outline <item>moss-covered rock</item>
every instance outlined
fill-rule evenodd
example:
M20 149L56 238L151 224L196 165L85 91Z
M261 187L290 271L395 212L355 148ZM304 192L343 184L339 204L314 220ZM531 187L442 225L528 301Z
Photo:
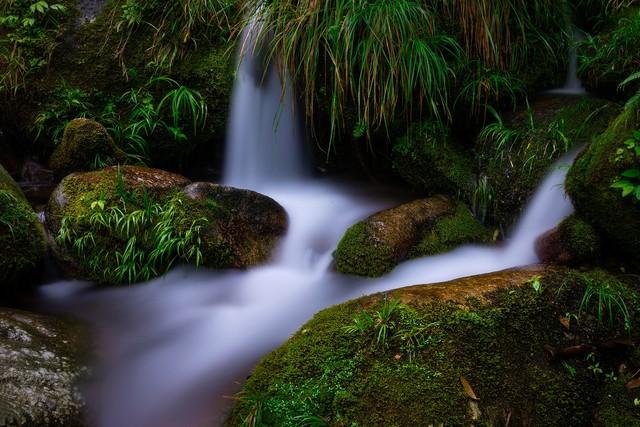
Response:
M200 182L189 185L183 191L190 201L187 206L209 209L214 205L216 212L205 216L210 219L212 216L218 220L215 224L210 220L203 238L204 246L218 240L212 236L222 236L225 246L229 248L230 264L221 266L241 268L262 264L269 259L277 243L286 232L288 225L288 217L284 208L271 198L249 190L245 190L209 183ZM216 251L205 251L204 266L221 267L216 261L207 259L207 252L215 255Z
M574 203L577 213L583 218L592 223L603 237L608 250L614 253L622 254L635 263L640 262L640 206L632 193L629 197L622 197L620 189L612 188L613 184L623 178L622 174L629 170L640 168L640 158L635 151L635 145L640 146L640 141L634 138L634 131L640 129L640 102L636 100L628 104L623 111L611 124L607 130L595 138L591 144L579 155L568 173L566 185L567 191Z
M85 333L76 323L51 317L0 307L0 425L10 427L29 427L33 426L52 427L66 426L78 427L87 425L83 418L84 402L76 386L85 374L85 369L82 364L83 349L88 347L83 341Z
M124 164L127 160L126 154L119 148L115 144L105 128L99 123L93 120L82 118L71 120L65 129L61 143L54 151L49 163L56 176L63 177L73 172L88 171L118 164Z
M13 290L27 278L35 276L44 257L46 248L44 229L33 210L24 197L20 189L2 166L0 166L0 292Z
M573 147L586 143L594 136L605 130L608 124L618 111L616 106L606 101L587 97L547 96L534 103L529 110L519 112L508 118L504 122L491 125L482 132L477 147L481 169L493 194L493 218L497 224L507 227L511 226L519 216L526 202L532 195L539 182L554 162Z
M600 253L600 239L595 228L574 214L564 220L559 226L542 235L537 239L535 244L536 252L542 262L563 265L580 265L590 263L596 261Z
M476 243L488 241L490 236L488 230L475 218L466 205L459 202L453 215L443 217L437 220L429 230L425 232L419 242L413 246L409 253L409 257L414 258L439 254L446 252L458 246L468 243Z
M247 190L240 190L208 183L193 183L179 175L155 169L129 166L107 168L99 171L72 174L66 177L54 192L47 207L47 227L57 242L57 254L69 274L102 283L130 283L151 279L164 273L175 263L189 263L214 268L243 268L265 262L287 227L287 215L283 208L270 198Z
M474 177L471 157L460 148L450 137L448 130L438 123L425 122L413 125L407 135L397 141L393 149L393 168L404 180L415 188L428 194L442 193L458 195L463 198L468 199L473 189Z
M582 296L588 285L616 286L618 294L630 307L639 299L633 288L603 273L580 273L562 270L546 270L538 267L466 278L443 284L410 287L359 299L321 311L280 348L264 358L249 377L227 422L228 426L239 426L251 419L259 419L264 426L298 426L302 420L313 425L355 426L492 425L591 425L606 412L609 425L624 425L629 419L636 426L640 419L637 409L627 410L639 392L626 390L624 384L636 370L631 350L618 352L595 351L593 356L580 355L562 362L549 360L550 349L593 343L626 334L621 321L604 326L595 320L597 303L580 310ZM558 320L568 312L580 315L580 322L571 321L569 335ZM605 378L617 370L621 360L633 367L615 380ZM634 329L640 325L634 309L629 316Z
M444 196L435 196L430 198L417 200L392 209L385 210L375 214L349 228L339 243L334 255L337 270L342 273L373 277L378 277L390 271L400 262L408 258L437 254L464 243L484 240L487 234L485 229L473 216L464 204L456 203Z

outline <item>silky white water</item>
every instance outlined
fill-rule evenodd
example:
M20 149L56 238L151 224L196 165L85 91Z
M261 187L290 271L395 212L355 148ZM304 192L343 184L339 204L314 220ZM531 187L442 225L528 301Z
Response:
M401 199L391 191L381 194L380 190L308 177L302 139L293 108L276 108L282 98L278 74L272 69L263 84L256 83L254 72L257 60L249 54L241 64L233 96L225 183L248 187L271 196L285 207L290 217L290 229L269 265L242 271L221 272L181 267L150 283L114 289L94 289L91 285L69 281L55 283L41 288L43 303L87 319L95 332L97 358L92 377L83 388L91 423L103 427L190 427L220 424L231 401L225 397L233 394L260 357L279 345L315 313L323 308L363 295L410 285L431 283L535 263L534 242L536 237L553 227L573 211L563 189L564 169L556 166L541 184L511 236L501 247L466 246L442 255L405 262L385 277L373 280L339 275L332 270L331 254L346 229L358 220ZM286 91L283 105L293 106L291 91ZM280 112L278 127L274 130L274 116ZM570 155L558 164L571 162Z

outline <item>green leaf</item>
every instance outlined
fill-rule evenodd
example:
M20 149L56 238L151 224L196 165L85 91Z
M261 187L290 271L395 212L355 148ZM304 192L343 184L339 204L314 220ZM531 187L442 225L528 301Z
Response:
M638 169L631 169L624 171L621 175L628 178L639 178L640 176L640 170Z

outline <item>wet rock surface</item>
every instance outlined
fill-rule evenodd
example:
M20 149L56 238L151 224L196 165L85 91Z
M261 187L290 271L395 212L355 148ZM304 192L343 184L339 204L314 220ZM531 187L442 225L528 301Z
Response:
M77 383L85 373L85 369L81 364L81 354L83 332L79 325L69 321L7 308L0 308L0 426L28 427L47 426L73 427L85 425L82 416L83 400L77 388Z

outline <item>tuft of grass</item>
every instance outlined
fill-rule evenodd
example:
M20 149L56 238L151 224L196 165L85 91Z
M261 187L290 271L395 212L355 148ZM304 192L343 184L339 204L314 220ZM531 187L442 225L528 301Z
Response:
M595 315L599 325L607 323L609 327L613 327L616 321L621 320L627 333L631 331L632 323L631 313L626 303L621 284L609 277L599 276L582 275L582 280L584 283L584 291L580 305L580 314L586 312L590 312Z
M353 106L357 116L356 121L368 132L388 124L403 111L422 108L436 117L448 118L448 85L454 74L449 63L457 62L462 50L453 38L438 31L434 12L417 0L373 0L362 2L339 0L318 1L306 0L299 2L284 0L265 2L249 0L244 3L247 14L258 28L254 40L248 38L243 41L245 53L248 49L265 49L266 61L277 62L283 75L287 73L304 88L302 92L308 117L313 117L318 101L324 101L328 106L331 122L331 144L339 130L350 125L344 122L346 106ZM319 99L321 92L325 94L324 99Z
M160 0L118 0L113 10L114 30L121 36L117 52L124 75L129 76L125 58L127 46L134 33L147 29L151 30L151 42L147 49L150 59L148 66L155 70L169 70L177 58L183 57L189 47L196 47L199 41L207 40L213 30L230 30L230 16L233 12L235 2L231 0L181 0L168 2Z

